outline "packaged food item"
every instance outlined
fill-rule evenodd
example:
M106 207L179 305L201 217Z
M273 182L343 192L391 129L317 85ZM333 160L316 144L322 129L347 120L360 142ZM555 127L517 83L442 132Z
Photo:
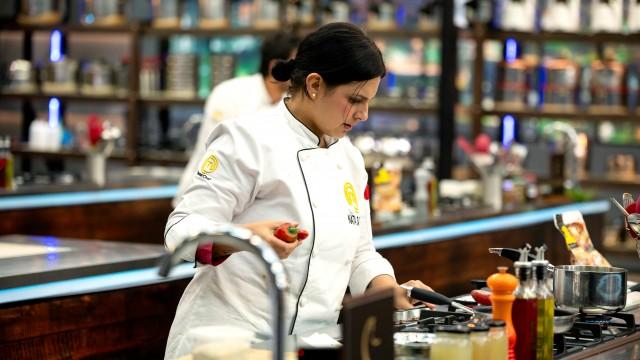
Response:
M564 238L566 246L571 252L572 263L576 265L588 265L610 267L610 263L596 250L592 242L588 233L587 228L582 215L579 211L570 211L554 215L555 227L560 231Z

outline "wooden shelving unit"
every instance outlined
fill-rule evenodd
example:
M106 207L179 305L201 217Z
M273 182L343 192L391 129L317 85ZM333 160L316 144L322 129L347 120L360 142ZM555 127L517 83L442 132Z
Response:
M115 96L111 95L105 96L74 94L58 94L50 93L52 94L38 93L14 93L0 92L0 98L9 99L35 101L33 100L42 101L46 101L51 98L55 97L62 101L92 102L124 103L128 102L130 98L123 96Z
M18 156L29 157L39 157L47 159L65 159L70 158L79 159L83 159L87 157L87 153L77 150L73 150L63 149L56 151L51 151L37 150L31 149L25 145L14 145L11 150L13 154ZM121 151L116 151L108 157L110 159L121 160L123 161L127 159L126 154Z
M563 108L544 106L538 109L505 107L498 105L493 109L484 109L481 104L482 93L484 50L482 44L486 41L496 40L501 41L512 39L519 41L540 43L557 42L574 42L595 44L599 46L608 43L634 45L640 45L640 34L594 33L532 32L508 31L491 29L483 24L475 23L472 29L462 31L459 37L476 41L474 65L473 102L472 118L473 136L477 136L481 131L481 125L482 117L489 115L503 116L508 114L519 117L551 118L586 121L640 121L640 108L635 112L624 109L614 109L603 107L591 107L586 110L576 106Z
M608 111L601 109L588 110L586 111L578 108L574 109L569 108L565 110L555 109L545 109L544 107L538 110L534 109L524 109L497 107L496 109L490 110L482 110L482 115L492 115L503 116L508 114L520 117L547 118L553 118L574 120L587 121L640 121L636 115L623 111Z
M59 30L65 34L76 33L109 34L125 34L131 38L129 54L130 62L129 73L128 96L103 96L76 94L56 94L34 93L24 94L0 92L0 99L11 99L23 102L23 108L33 101L46 101L53 96L64 102L78 102L121 103L127 105L126 140L127 147L125 153L111 158L118 159L125 159L132 165L142 162L151 162L165 164L184 164L188 159L184 153L168 151L147 151L139 148L137 143L140 111L144 106L155 106L165 109L173 105L192 106L204 106L205 98L178 98L160 95L154 96L141 96L138 91L138 77L140 66L140 42L142 37L147 36L156 37L162 40L175 35L186 35L211 38L218 36L267 36L281 29L233 28L207 29L195 28L158 28L139 23L132 23L125 26L109 27L62 24L43 26L27 26L12 22L2 22L0 26L0 31L21 31L25 33L23 58L31 60L31 45L31 36L33 32ZM422 113L435 114L439 109L435 106L426 104L420 101L407 101L395 99L379 99L371 107L371 111L383 111L403 113ZM370 36L387 38L436 37L440 36L440 30L421 30L399 29L382 30L364 29ZM79 158L86 155L80 152L72 151L44 152L31 150L21 147L15 149L16 154L23 156L53 158L61 159L68 158ZM303 34L309 32L314 28L304 27L296 29Z
M605 43L638 44L640 35L634 34L596 33L592 34L586 33L543 32L529 32L511 31L487 30L484 35L484 39L495 40L506 40L511 38L519 41L542 42L556 41L571 42Z

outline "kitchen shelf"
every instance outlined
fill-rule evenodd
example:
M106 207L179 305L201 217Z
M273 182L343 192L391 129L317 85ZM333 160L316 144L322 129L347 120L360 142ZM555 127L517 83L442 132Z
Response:
M140 160L146 163L155 163L163 165L186 165L189 159L189 155L185 152L174 151L166 150L138 150Z
M511 38L522 41L544 42L551 41L587 42L592 43L632 43L639 44L640 34L632 34L598 33L593 34L587 33L544 32L528 32L514 31L492 30L487 30L484 36L485 39L496 40L505 40Z
M26 145L16 145L12 146L11 151L15 156L36 157L48 159L64 159L71 158L82 159L87 157L87 153L77 150L70 150L64 149L56 151L35 150L30 148ZM121 151L116 150L108 159L123 160L127 160L123 150Z
M440 35L440 31L437 29L422 30L420 29L403 29L401 28L385 30L369 29L364 28L368 35L372 37L392 38L397 37L401 38L422 37L437 37Z
M59 30L65 33L130 33L135 31L138 29L138 25L134 23L130 25L120 26L104 26L94 25L88 26L77 24L67 24L45 25L24 25L13 22L0 23L0 30L17 31L48 31Z
M53 97L55 97L63 101L71 101L94 102L106 102L110 103L119 102L125 103L131 100L127 97L108 95L104 96L75 94L55 94L33 93L0 93L0 99L30 100L47 100Z
M248 27L244 28L234 28L228 27L216 29L196 28L157 28L149 26L141 27L140 31L143 35L147 35L161 37L168 37L176 35L189 35L203 37L226 36L252 35L263 36L273 34L281 30L281 27L275 28L263 28L265 29Z
M376 98L370 105L370 110L378 111L407 112L411 113L422 112L433 113L437 112L437 107L434 105L425 104L424 101L418 100L412 101L400 100L385 98ZM141 102L148 105L166 106L175 105L193 105L204 106L206 99L198 98L180 98L161 96L156 96L152 97L140 97Z
M566 110L542 108L540 110L530 109L521 109L502 107L497 107L496 109L490 110L483 109L481 112L482 115L495 115L500 116L508 114L521 117L556 118L561 118L577 120L600 121L639 121L638 116L629 112L609 110L593 107L588 111L577 109L572 110L569 108Z
M138 99L143 103L149 105L165 106L176 105L191 105L204 106L206 99L202 98L181 98L165 96L142 96Z
M579 183L583 186L605 187L609 186L614 187L629 187L636 188L640 187L640 175L637 175L633 177L607 176L598 176L600 177L589 176L579 177Z

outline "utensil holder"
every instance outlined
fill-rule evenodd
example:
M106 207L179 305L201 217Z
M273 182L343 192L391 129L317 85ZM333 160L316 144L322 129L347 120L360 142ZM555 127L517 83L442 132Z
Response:
M106 182L106 169L107 155L101 152L89 152L87 156L87 162L88 180L93 183L101 187L105 186Z
M502 198L502 184L503 180L502 175L498 172L494 173L488 172L490 173L483 174L482 178L483 192L483 203L493 209L498 210L502 208L503 199Z

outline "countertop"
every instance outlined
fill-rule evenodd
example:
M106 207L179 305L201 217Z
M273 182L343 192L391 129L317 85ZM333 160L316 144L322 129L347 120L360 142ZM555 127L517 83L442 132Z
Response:
M65 296L132 287L191 277L195 270L192 264L183 264L175 267L168 278L159 277L157 266L158 259L164 252L164 245L141 244L88 240L66 239L61 238L19 235L0 236L0 249L4 249L3 256L0 260L0 305L36 299ZM6 255L9 251L13 252L12 256Z
M117 288L123 288L193 276L193 264L185 264L175 267L169 279L159 278L154 261L164 250L162 245L146 245L40 237L15 236L11 237L0 237L0 242L17 243L26 242L51 248L51 251L12 259L0 259L0 304L52 296L61 296ZM585 215L604 213L611 207L606 199L570 204L560 201L538 203L506 208L499 211L488 209L461 210L438 217L416 222L415 217L397 218L390 222L374 225L374 243L377 249L401 247L448 240L464 236L529 226L535 224L551 222L555 213L571 210L579 210ZM108 202L132 201L148 199L171 199L177 190L175 184L151 187L108 189L55 193L20 195L0 197L0 210L22 209Z

